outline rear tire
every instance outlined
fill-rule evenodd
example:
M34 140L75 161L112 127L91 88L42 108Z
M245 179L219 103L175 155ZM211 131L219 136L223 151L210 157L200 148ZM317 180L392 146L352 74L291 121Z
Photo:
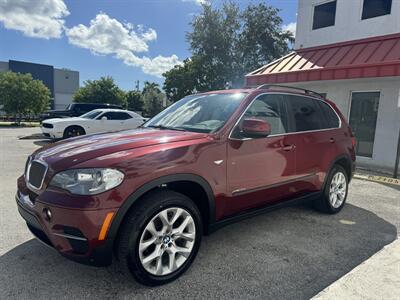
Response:
M331 214L335 214L339 212L343 207L347 198L348 192L348 184L349 182L347 173L343 167L339 165L334 165L329 174L322 194L319 198L314 201L314 207L319 211L325 213Z
M79 126L68 126L64 131L63 135L63 139L79 136L84 135L86 134L85 130L81 127Z
M154 286L165 284L174 280L183 274L190 266L195 258L200 246L202 235L202 224L201 215L197 207L191 199L179 193L168 190L160 190L148 194L131 210L125 219L119 234L116 252L119 263L123 271L129 271L137 281L145 285Z

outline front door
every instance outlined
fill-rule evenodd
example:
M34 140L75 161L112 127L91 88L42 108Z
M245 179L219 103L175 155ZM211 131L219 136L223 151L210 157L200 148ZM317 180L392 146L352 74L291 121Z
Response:
M352 94L350 114L349 123L355 136L357 141L356 148L356 155L367 157L372 157L375 135L379 102L380 92L353 92Z
M227 171L227 181L228 193L231 199L226 210L228 214L233 214L237 212L275 202L285 198L290 191L290 182L295 178L295 153L294 136L284 134L289 132L288 125L287 110L284 101L284 96L279 94L264 94L256 98L246 111L232 132L227 145L228 162ZM241 134L241 123L246 118L253 118L262 119L270 123L272 130L270 136L261 138L244 138Z

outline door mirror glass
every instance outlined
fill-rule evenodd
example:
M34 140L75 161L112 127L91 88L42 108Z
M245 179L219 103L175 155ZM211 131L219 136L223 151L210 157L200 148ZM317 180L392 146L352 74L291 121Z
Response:
M241 132L243 137L250 138L256 138L267 137L271 132L271 127L270 123L266 121L261 119L251 118L247 118L243 120L242 125Z

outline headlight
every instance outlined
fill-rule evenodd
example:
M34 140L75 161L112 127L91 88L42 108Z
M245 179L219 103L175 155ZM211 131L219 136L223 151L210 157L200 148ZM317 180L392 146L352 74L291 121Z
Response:
M118 170L105 168L94 168L92 169L73 169L60 172L55 175L50 182L50 186L56 187L67 190L71 193L81 195L94 195L111 189L119 185L124 180L124 174Z

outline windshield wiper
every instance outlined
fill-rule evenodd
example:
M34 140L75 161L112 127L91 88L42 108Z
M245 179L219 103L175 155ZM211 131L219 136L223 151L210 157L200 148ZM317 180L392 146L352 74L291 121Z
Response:
M182 131L186 131L186 130L182 128L170 127L162 125L150 125L146 127L161 129L164 130L169 130Z

